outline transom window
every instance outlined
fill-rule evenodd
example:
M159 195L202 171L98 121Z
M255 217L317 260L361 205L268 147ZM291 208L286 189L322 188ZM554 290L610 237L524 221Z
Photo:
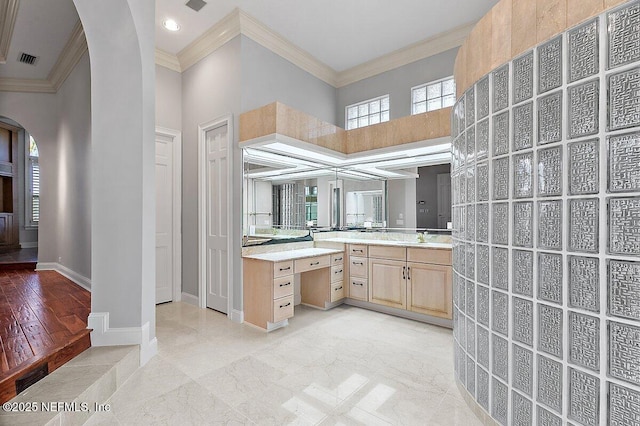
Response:
M345 108L346 116L346 129L349 130L389 121L389 95L385 95L377 98L372 99L348 106Z
M453 77L429 83L412 88L412 114L418 114L443 108L454 105L455 101L455 82Z

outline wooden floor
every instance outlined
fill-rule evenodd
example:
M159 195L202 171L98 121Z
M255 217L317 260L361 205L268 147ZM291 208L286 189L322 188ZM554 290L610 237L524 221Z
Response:
M28 269L4 270L0 266L0 404L16 395L16 381L21 382L28 381L25 377L33 376L37 370L51 372L90 346L89 330L86 329L88 315L90 311L90 293L54 271L44 271L36 272Z

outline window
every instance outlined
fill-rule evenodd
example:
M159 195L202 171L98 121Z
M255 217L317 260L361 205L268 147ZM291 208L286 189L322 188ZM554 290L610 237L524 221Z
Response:
M346 129L349 130L389 121L389 95L384 96L348 106L345 108L346 114Z
M455 101L455 82L452 76L446 79L426 84L412 88L412 114L418 114L443 108L454 105Z
M27 154L27 158L26 191L27 191L26 198L26 222L28 226L37 227L39 222L39 203L40 183L39 160L39 153L37 145L33 137L29 135L29 150Z

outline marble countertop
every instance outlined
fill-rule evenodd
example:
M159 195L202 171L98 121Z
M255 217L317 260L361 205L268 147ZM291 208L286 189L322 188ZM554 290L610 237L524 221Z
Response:
M409 247L440 249L452 249L452 243L423 242L425 243L405 241L392 241L388 240L366 239L342 238L328 238L330 239L319 240L316 242L334 242L350 244L356 244L377 245L386 246Z
M283 251L249 255L242 256L245 258L274 262L278 262L305 258L339 253L343 253L343 250L319 248L304 248L300 249Z

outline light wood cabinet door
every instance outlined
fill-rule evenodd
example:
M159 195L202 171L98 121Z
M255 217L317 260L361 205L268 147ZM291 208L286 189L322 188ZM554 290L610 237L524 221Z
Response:
M406 294L406 263L403 261L380 259L369 259L369 302L396 308L405 309L407 305Z
M408 309L415 312L448 319L452 319L452 272L450 266L417 263L407 262L408 270L407 288L408 294Z

